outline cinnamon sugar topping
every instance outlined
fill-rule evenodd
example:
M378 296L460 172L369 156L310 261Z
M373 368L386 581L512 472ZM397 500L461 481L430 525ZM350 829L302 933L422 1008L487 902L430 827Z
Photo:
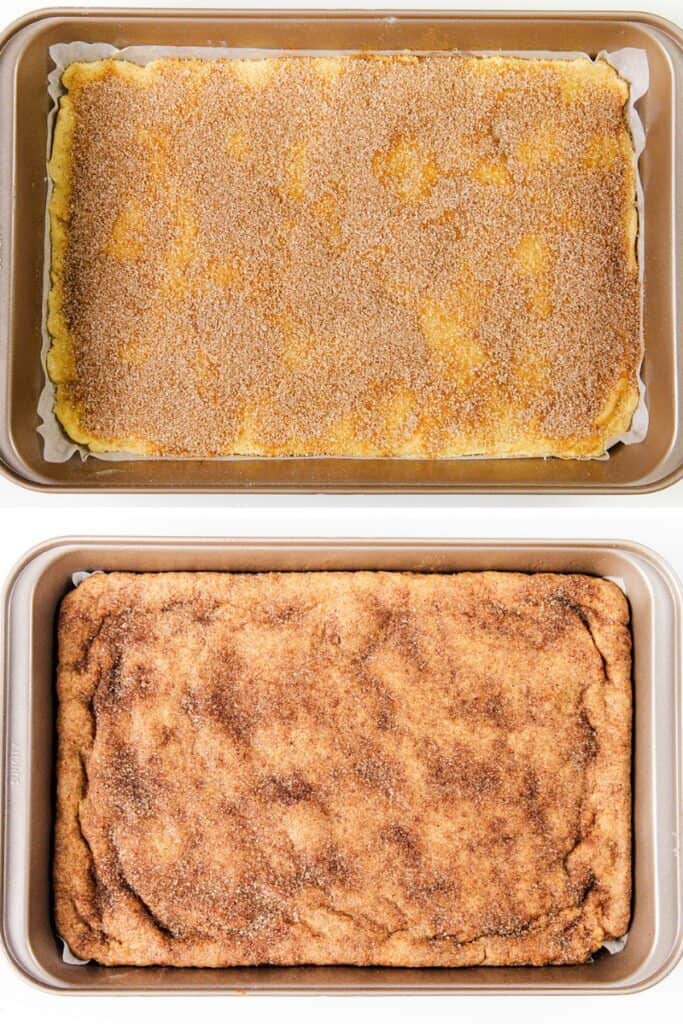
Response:
M73 437L95 447L203 457L238 453L370 455L551 454L571 457L601 454L610 436L627 428L638 398L639 285L633 250L634 167L624 112L627 87L608 66L587 62L438 56L376 59L296 57L249 62L164 59L142 68L111 60L71 66L64 75L72 131L57 131L56 144L66 146L68 172L52 157L59 202L53 209L53 250L60 225L65 231L62 258L53 264L51 373L58 382L57 413Z
M614 584L589 577L485 572L449 575L367 572L94 574L63 600L59 624L58 806L54 873L57 927L75 953L110 965L373 964L422 967L585 962L606 938L621 936L628 926L630 901L630 639L626 601Z

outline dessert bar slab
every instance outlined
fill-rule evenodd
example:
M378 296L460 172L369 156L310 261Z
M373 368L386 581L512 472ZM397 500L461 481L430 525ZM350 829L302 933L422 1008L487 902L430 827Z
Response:
M128 452L150 457L303 456L444 458L470 455L596 457L628 431L639 397L640 283L636 257L636 170L627 117L628 85L605 60L405 54L249 59L160 59L143 66L116 58L71 64L66 68L52 151L50 335L48 370L56 386L55 412L70 438L93 452Z
M333 964L428 967L583 963L608 939L624 935L630 917L631 669L628 604L614 583L581 575L500 573L360 572L95 574L65 597L59 618L57 814L54 874L57 928L75 955L107 964L195 966Z

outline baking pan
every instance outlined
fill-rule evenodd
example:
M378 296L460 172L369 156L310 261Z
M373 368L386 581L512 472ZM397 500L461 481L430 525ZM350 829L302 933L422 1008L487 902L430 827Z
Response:
M656 554L636 545L619 542L304 541L99 539L75 538L48 542L27 554L7 582L4 599L4 704L2 934L9 956L26 977L47 989L84 993L177 992L326 993L564 993L633 992L651 985L672 969L683 951L683 908L681 698L681 593L672 573ZM51 919L50 867L53 797L54 627L58 601L71 586L72 572L98 568L106 570L298 570L365 569L441 571L496 569L526 571L572 571L619 577L631 603L634 641L634 896L632 925L624 949L612 955L602 950L591 963L579 966L528 968L495 967L420 969L337 967L247 967L227 969L119 968L64 963Z
M78 9L35 12L10 27L0 39L0 228L3 257L0 272L0 389L5 391L0 436L0 462L15 481L38 489L125 491L144 489L154 491L397 491L642 492L664 487L683 475L683 369L677 347L677 325L683 317L683 229L683 205L677 196L683 165L683 32L668 22L646 14L595 13L321 12L245 12L101 9ZM237 458L222 460L83 460L77 454L64 464L44 462L36 409L43 378L40 363L44 232L48 49L54 43L75 40L106 42L113 44L222 45L291 49L548 50L597 52L631 46L646 50L651 74L650 90L638 106L648 137L640 167L646 210L644 297L645 376L651 420L647 439L641 444L616 447L607 461L521 459L473 460L305 458Z

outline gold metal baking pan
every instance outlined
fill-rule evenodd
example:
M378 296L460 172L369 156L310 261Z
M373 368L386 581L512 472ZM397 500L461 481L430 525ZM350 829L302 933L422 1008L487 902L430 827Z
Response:
M3 605L4 645L3 877L0 891L2 935L9 956L26 978L47 989L76 993L375 993L622 993L640 991L671 971L683 951L683 834L680 798L683 770L681 745L681 670L682 611L680 587L667 566L655 553L626 542L556 541L465 541L249 540L72 538L48 542L25 555L7 582ZM92 569L137 571L214 570L230 571L368 569L428 571L497 570L579 572L619 578L630 602L634 643L634 885L633 916L626 944L620 952L602 951L588 964L577 966L409 969L341 967L256 967L224 969L115 968L65 963L52 921L50 871L54 793L54 625L58 602L72 585L72 572Z
M683 136L675 131L683 116L683 31L656 16L628 13L296 12L76 9L38 11L13 24L0 39L0 230L3 254L0 269L0 405L0 465L11 478L32 488L61 491L213 491L532 492L637 493L665 487L683 475L683 366L677 340L681 320L683 277L680 271L683 206L678 195L683 164ZM38 433L37 404L42 385L41 361L42 283L45 221L49 46L74 40L126 44L198 45L323 50L544 50L597 52L631 46L647 51L651 87L638 106L648 137L640 165L646 216L644 271L644 375L650 413L650 432L641 444L615 446L608 460L509 459L237 458L221 460L163 459L106 461L74 455L65 463L46 463Z

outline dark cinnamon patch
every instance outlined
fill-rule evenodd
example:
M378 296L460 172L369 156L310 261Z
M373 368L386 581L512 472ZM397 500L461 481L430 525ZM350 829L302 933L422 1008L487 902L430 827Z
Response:
M304 601L293 600L281 602L274 601L271 603L265 604L260 607L258 617L260 621L272 627L283 627L302 618L308 609Z
M377 695L377 705L376 720L377 728L382 732L390 731L395 726L395 700L385 691L380 691Z
M592 759L597 756L599 746L596 731L592 725L585 710L582 709L579 716L579 742L578 747L582 760L587 761Z
M143 696L148 693L152 693L157 690L159 681L154 670L149 665L144 662L135 663L131 668L130 675L132 687L137 693Z
M325 621L322 630L322 638L325 643L337 647L341 645L341 638L339 630L339 624L336 617L332 617Z
M112 645L108 668L101 670L99 681L93 696L92 703L96 717L113 711L122 704L124 685L122 674L122 667L124 655L119 645Z
M545 799L538 775L534 770L528 768L524 771L523 780L522 796L529 821L536 831L544 835L548 833L548 828L545 809Z
M355 775L372 788L378 789L387 795L391 794L396 783L397 766L393 763L389 762L378 756L371 756L354 764L353 768Z
M109 614L102 616L98 621L93 619L92 614L88 611L84 611L77 602L71 601L62 603L59 620L60 633L64 635L78 635L81 631L80 627L84 625L87 629L86 635L81 641L79 654L70 662L70 667L74 672L81 673L86 671L93 646L97 639L105 628L110 618Z
M509 830L507 819L498 817L492 817L487 825L487 837L489 842L496 845L501 846L506 850L511 850L514 846L516 842L515 835Z
M482 625L499 636L540 651L557 644L559 638L568 625L569 617L564 606L553 602L540 602L520 608L512 608L493 599L482 601L478 608Z
M486 914L482 922L482 937L521 937L527 933L533 922L533 918L531 915L509 911L499 912L493 910Z
M476 680L476 684L484 692L464 696L452 704L450 711L454 718L461 718L474 724L484 722L505 729L510 728L515 717L510 705L510 701L503 696L502 687L493 679L486 680Z
M107 788L111 795L112 804L124 813L142 817L150 817L154 812L157 801L164 788L159 775L154 769L151 763L145 767L141 765L134 749L123 743L114 743L111 754L110 769L107 781Z
M314 795L314 789L300 774L296 773L290 776L271 776L264 779L259 785L257 790L262 799L288 805L294 804L312 799Z
M253 701L253 688L250 689L250 678L241 659L231 646L213 653L202 674L200 685L184 694L181 700L181 708L198 727L202 721L208 720L219 726L236 742L248 742L260 717Z
M182 710L199 726L202 720L209 720L219 726L236 742L248 742L253 732L256 722L256 717L239 691L226 685L215 684L205 693L190 692L181 699Z
M446 897L452 898L454 902L458 892L458 886L453 878L427 872L420 872L415 877L413 882L408 888L409 896L420 903L434 903Z
M386 732L393 728L395 723L395 700L380 680L364 663L358 666L356 672L356 679L358 687L363 691L364 700L367 704L369 711L375 719L378 729L382 732Z
M295 866L293 878L290 876L289 882L294 888L311 887L322 889L328 892L331 886L347 883L351 876L351 872L347 860L342 851L336 844L329 842L310 853L304 852L298 852L295 858ZM289 880L285 879L282 884L287 887Z
M501 773L497 766L487 761L480 760L463 746L454 744L446 753L439 753L432 758L430 766L430 779L436 787L447 793L473 799L494 796L501 788Z
M400 825L393 823L384 831L383 836L399 853L403 858L413 865L417 865L421 859L421 849L420 842L411 831Z
M385 647L398 651L403 658L421 671L427 671L428 667L423 650L423 635L409 608L409 596L407 590L404 595L396 595L396 601L390 605L371 595L367 599L367 614L372 626L369 638L361 648L358 657L361 666L366 666L371 660L374 654Z

